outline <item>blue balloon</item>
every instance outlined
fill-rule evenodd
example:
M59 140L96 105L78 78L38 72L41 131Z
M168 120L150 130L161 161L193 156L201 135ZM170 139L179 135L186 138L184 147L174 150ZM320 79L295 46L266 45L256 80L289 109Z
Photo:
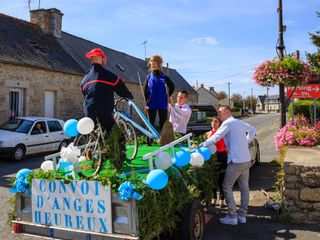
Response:
M155 169L148 173L146 180L146 184L152 189L156 190L160 190L164 188L167 185L168 181L168 176L164 171L159 169Z
M173 160L173 164L174 164L178 167L182 167L187 165L188 164L189 164L191 157L191 156L188 152L183 150L180 150L175 153L172 162Z
M29 169L22 169L18 171L16 175L16 177L17 179L22 178L27 179L29 174L33 171Z
M203 156L205 161L209 160L211 156L211 153L209 149L205 147L201 147L195 151L198 152Z
M73 119L68 119L70 120L66 121L63 128L66 135L70 137L74 137L78 135L77 125L78 121L79 120Z

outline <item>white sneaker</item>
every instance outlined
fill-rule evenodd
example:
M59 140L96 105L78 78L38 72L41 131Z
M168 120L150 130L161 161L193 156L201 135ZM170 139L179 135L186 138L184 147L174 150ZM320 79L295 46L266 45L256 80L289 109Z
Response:
M233 217L229 215L227 215L224 217L219 219L220 223L230 225L237 225L237 223L238 221L236 216Z
M246 216L237 215L237 221L242 224L248 223L247 222Z

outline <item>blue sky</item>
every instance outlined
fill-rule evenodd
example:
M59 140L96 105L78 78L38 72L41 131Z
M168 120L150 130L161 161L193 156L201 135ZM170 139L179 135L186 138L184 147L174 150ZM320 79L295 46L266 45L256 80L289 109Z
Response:
M207 87L213 86L218 91L227 91L227 82L231 82L231 93L249 94L252 87L254 95L265 94L267 90L255 84L252 79L253 69L266 59L272 59L276 54L275 48L278 36L277 0L230 0L226 1L208 0L152 0L107 0L41 0L41 8L57 8L64 13L63 20L63 31L98 43L111 48L143 59L145 55L143 41L147 40L146 50L148 56L158 53L163 56L165 63L169 63L170 67L177 69L184 78L192 85L203 83ZM320 21L315 12L320 9L320 0L283 0L283 15L284 23L287 27L284 37L287 54L299 49L303 58L305 51L312 52L316 51L309 38L308 32L314 32L319 29ZM1 13L29 21L28 0L1 0ZM31 9L38 9L38 0L32 0ZM278 88L272 88L269 93L278 93Z

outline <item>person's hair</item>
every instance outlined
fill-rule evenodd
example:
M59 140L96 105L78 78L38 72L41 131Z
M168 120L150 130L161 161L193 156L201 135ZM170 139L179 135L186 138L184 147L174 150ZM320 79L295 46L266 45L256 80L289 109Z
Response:
M148 65L149 63L149 70L150 72L154 71L154 70L151 63L151 59L153 59L153 61L156 61L158 65L160 72L164 71L162 69L163 60L161 56L156 54L154 55L152 55L149 60Z
M218 120L219 124L220 127L222 123L222 122L217 116L213 116L211 121L215 120L213 119Z
M231 112L231 108L227 105L221 105L223 106L219 106L219 108L225 108L223 109L227 110Z
M182 91L178 91L183 94L184 94L186 98L188 98L188 94L187 91L183 90Z

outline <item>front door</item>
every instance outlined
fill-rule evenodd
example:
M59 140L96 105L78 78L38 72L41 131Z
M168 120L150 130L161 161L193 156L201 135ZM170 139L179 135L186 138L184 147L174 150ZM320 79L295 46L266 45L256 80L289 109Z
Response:
M23 116L24 115L23 110L23 93L22 89L13 89L9 91L9 118L11 119L19 116Z
M54 91L45 91L45 117L53 118L54 116L54 104L55 100L54 98L55 96Z

